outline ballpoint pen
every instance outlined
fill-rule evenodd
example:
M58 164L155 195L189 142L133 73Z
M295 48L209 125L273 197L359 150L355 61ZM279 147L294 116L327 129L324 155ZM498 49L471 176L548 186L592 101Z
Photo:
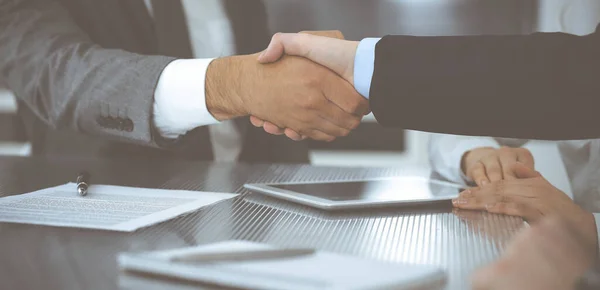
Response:
M86 196L89 185L89 180L90 176L89 173L88 173L84 171L84 172L79 173L76 183L77 183L77 191L80 196Z
M232 261L261 260L277 259L301 256L310 255L315 253L314 249L297 248L293 249L276 249L256 250L242 251L222 252L214 253L216 252L202 253L187 253L183 255L179 255L171 258L170 261L201 263L221 262Z

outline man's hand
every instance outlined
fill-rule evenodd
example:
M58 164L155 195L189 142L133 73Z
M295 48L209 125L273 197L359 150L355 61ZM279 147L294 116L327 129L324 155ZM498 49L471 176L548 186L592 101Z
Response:
M525 165L517 162L511 169L517 179L499 181L480 187L471 188L461 192L458 198L452 201L454 206L461 209L478 210L486 210L491 213L495 213L521 217L530 223L534 223L546 216L557 216L573 225L585 238L587 249L593 250L597 249L597 234L594 216L577 205L564 193L553 186L537 172Z
M500 259L494 263L476 272L472 278L472 285L474 290L503 290L507 289L524 290L561 290L574 289L579 279L592 264L595 257L595 252L586 251L586 243L577 232L572 231L569 223L557 218L546 218L539 223L527 228L516 236Z
M534 169L534 160L530 151L524 148L518 148L504 147L497 149L490 147L481 147L467 152L463 155L461 163L461 170L479 186L483 186L491 182L499 181L504 179L508 180L517 179L512 169L518 161L530 169Z
M281 58L285 54L305 57L315 62L327 67L341 76L353 85L354 59L358 42L343 40L343 34L338 31L309 31L295 34L291 33L279 33L274 35L270 44L266 50L259 56L258 60L262 63L270 63L275 62ZM250 120L255 127L263 127L266 132L277 135L284 134L293 140L302 140L306 137L289 128L285 129L251 115ZM348 107L347 100L342 94L338 97L329 99L344 109Z
M276 63L265 65L259 64L256 60L258 54L253 55L237 56L214 60L208 68L206 80L206 101L208 110L216 119L221 120L250 115L266 120L279 127L292 129L300 134L319 140L330 141L339 136L344 136L359 125L362 116L368 109L368 102L354 90L348 82L329 70L304 58L292 56L286 56ZM342 109L330 99L342 97L346 100Z
M260 54L258 61L262 63L270 63L275 62L284 55L288 55L301 56L326 67L330 69L341 76L351 84L354 85L353 75L354 73L354 61L356 52L359 42L335 38L328 35L315 35L315 33L304 33L278 33L274 35L267 49Z

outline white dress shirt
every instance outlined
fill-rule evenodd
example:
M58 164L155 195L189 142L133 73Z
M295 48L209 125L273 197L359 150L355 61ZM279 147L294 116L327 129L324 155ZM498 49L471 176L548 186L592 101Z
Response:
M569 179L574 200L583 208L593 213L596 220L596 224L600 241L600 139L588 140L566 141L558 142L558 148ZM506 146L515 147L523 144L523 140L499 138L461 136L441 134L433 134L430 140L429 146L430 162L432 169L443 177L451 181L464 184L472 182L464 174L461 169L461 160L463 155L470 150L481 147L495 147Z
M230 22L224 10L220 0L181 0L186 17L191 44L195 59L184 59L176 60L166 66L160 77L155 91L154 116L154 121L158 131L166 138L176 138L199 126L211 125L209 128L215 161L235 161L241 152L243 139L243 134L232 120L220 122L213 117L207 109L205 97L205 79L208 66L214 58L235 55L235 42ZM145 0L147 6L152 16L152 10L151 1Z

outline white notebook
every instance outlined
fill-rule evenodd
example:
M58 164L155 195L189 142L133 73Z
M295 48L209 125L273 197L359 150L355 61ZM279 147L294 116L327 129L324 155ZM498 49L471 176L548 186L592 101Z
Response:
M132 253L121 253L118 258L119 267L123 270L145 273L229 287L248 289L296 289L300 290L331 289L442 289L446 281L445 271L433 266L404 264L383 262L350 256L318 251L313 254L289 258L230 262L196 263L172 262L170 258L187 253L212 253L259 250L274 248L273 246L245 241L228 241L207 245L163 251Z

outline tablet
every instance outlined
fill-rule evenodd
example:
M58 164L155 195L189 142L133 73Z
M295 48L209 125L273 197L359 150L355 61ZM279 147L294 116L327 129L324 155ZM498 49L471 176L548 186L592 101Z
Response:
M411 176L390 178L348 181L296 183L258 184L246 184L244 187L255 192L290 201L323 209L341 209L401 205L412 205L449 200L456 197L463 190L464 186L423 177Z

